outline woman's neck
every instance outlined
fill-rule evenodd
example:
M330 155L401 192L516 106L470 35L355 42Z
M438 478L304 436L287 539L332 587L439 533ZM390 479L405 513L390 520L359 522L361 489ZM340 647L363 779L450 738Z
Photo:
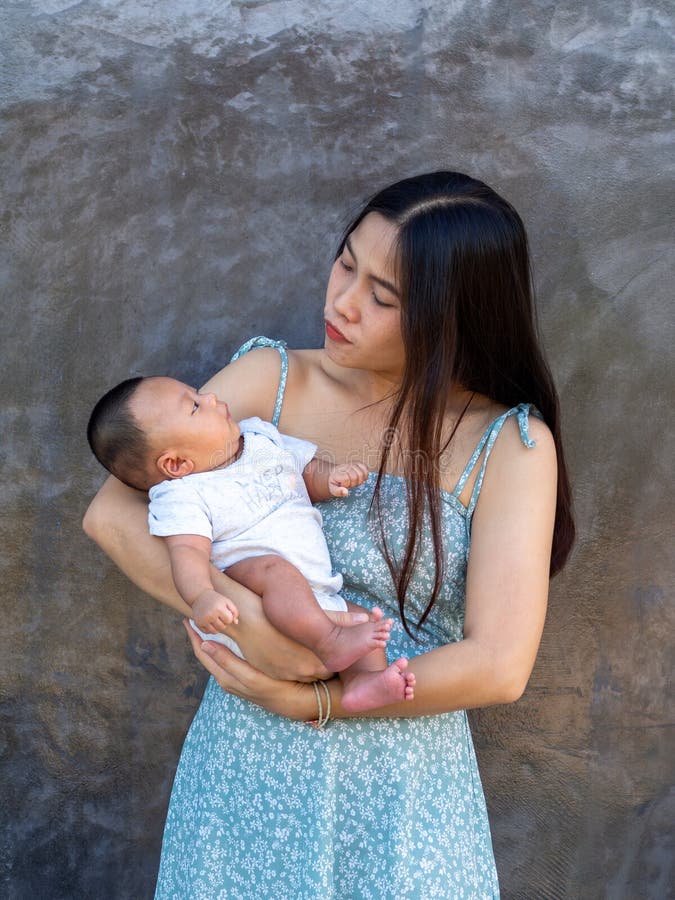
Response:
M357 406L363 407L390 401L395 398L401 386L402 380L402 373L350 368L336 364L322 351L321 364L324 372L333 380L337 382L355 398Z

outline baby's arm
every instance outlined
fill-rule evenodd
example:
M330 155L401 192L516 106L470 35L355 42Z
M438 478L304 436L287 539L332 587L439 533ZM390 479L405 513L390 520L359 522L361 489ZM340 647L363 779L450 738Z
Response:
M350 463L334 466L315 458L308 463L303 472L303 476L308 493L312 502L347 496L349 488L359 485L365 482L368 476L368 469L363 463Z
M205 536L189 534L187 535L172 535L165 538L168 547L173 577L177 588L183 598L192 609L193 619L202 632L209 634L215 634L223 631L225 627L238 620L238 610L233 602L215 590L211 581L210 566L210 555L212 542Z

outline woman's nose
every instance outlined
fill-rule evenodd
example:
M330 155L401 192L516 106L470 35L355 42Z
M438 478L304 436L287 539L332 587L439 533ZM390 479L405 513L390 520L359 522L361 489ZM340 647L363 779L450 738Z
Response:
M357 320L360 314L358 293L356 285L349 285L335 297L333 306L337 313L349 321L352 322Z

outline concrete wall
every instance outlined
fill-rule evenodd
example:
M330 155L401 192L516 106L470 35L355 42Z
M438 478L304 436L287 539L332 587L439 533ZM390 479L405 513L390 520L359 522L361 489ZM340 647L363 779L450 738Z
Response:
M531 687L518 705L476 713L474 721L505 898L662 898L673 895L673 757L667 708L672 665L672 420L672 232L670 86L673 24L669 2L469 0L408 0L331 2L243 0L27 0L0 4L2 143L2 569L2 727L3 897L151 897L167 798L181 742L204 682L176 619L130 587L80 531L81 514L103 477L85 447L84 426L91 404L104 388L133 372L168 372L198 382L222 364L241 340L262 332L304 347L320 341L322 294L337 230L365 194L395 178L433 168L454 167L483 177L515 202L530 228L545 338L562 396L581 536L572 563L554 585L546 633Z

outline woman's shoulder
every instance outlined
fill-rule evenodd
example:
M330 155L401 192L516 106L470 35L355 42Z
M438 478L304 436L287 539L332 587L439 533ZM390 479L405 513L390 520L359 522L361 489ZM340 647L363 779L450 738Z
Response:
M255 346L238 356L220 372L232 369L238 372L257 373L263 376L274 371L278 374L281 360L287 359L290 367L303 371L317 370L321 368L321 358L324 352L320 349L296 349L288 347L282 342L278 342L278 346Z
M520 478L550 481L555 479L557 468L557 456L555 443L551 430L530 404L521 404L516 407L504 410L496 418L496 422L502 425L497 430L486 476L486 486L490 483L497 483L515 485Z
M257 416L262 419L270 420L273 414L276 392L280 378L281 363L279 351L272 347L263 347L253 349L226 365L212 376L202 388L202 392L214 392L219 398L227 403L235 420Z
M227 402L235 418L240 419L255 416L268 421L272 419L277 393L287 360L288 366L288 383L286 389L286 395L303 390L307 384L321 369L320 360L322 350L293 350L280 343L280 347L270 346L253 347L217 372L207 381L201 390L215 393L221 399Z
M505 409L503 413L505 433L509 435L512 441L528 449L539 447L544 452L551 449L556 449L552 433L539 412L532 404L522 403L517 406Z
M556 449L552 433L535 408L530 404L522 403L514 407L509 407L477 394L472 400L471 408L466 418L466 429L459 437L465 439L461 455L468 457L471 453L480 460L489 455L490 463L487 470L499 470L502 477L508 477L509 470L513 467L556 469Z
M484 395L474 394L471 399L466 418L472 423L472 427L482 434L494 429L500 433L509 434L516 438L520 434L523 443L528 445L528 437L535 442L539 440L548 443L553 441L552 434L537 409L531 403L521 403L512 407L499 403Z

